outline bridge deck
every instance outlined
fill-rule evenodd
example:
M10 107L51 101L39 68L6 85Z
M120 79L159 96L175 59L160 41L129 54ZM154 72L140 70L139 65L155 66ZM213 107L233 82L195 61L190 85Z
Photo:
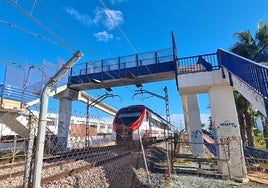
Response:
M175 79L175 68L174 57L172 48L167 48L169 49L165 49L127 56L103 60L95 62L81 64L73 68L71 75L69 79L69 87L74 88L78 90L85 90L102 88L133 84L138 84L157 81Z
M186 74L200 72L211 71L219 68L216 53L182 58L177 58L173 51L176 49L170 48L159 50L144 53L121 57L80 64L73 67L68 84L70 88L78 90L86 90L103 88L114 87L133 84L138 85L144 83L154 82L168 80L175 80L178 74Z

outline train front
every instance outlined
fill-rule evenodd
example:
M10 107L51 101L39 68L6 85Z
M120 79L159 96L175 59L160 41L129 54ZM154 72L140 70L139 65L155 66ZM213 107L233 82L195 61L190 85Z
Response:
M142 105L134 105L136 106L131 106L120 109L117 113L114 119L113 124L114 137L116 137L116 141L118 144L132 141L138 139L137 136L133 137L133 132L138 129L142 122L145 116L146 111L144 106Z

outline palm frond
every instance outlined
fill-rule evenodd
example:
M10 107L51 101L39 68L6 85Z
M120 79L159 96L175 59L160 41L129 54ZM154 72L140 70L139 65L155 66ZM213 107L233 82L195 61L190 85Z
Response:
M255 37L257 41L258 39L258 44L259 48L261 48L266 44L268 43L268 24L266 23L261 23L263 22L259 23L258 32L257 30Z

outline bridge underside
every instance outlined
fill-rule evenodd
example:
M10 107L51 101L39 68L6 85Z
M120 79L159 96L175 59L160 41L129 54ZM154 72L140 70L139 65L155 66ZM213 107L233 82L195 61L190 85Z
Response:
M94 78L88 82L85 82L77 84L73 84L68 87L70 88L78 91L98 89L104 88L108 88L122 86L131 85L135 85L138 87L143 83L148 83L161 81L170 80L174 80L176 76L175 75L174 71L170 71L172 72L167 72L154 74L139 76L135 76L131 78L124 77L124 78L113 79L99 82L94 79L96 78ZM82 77L80 76L79 76L80 78Z
M69 87L78 91L106 88L129 85L134 85L138 86L143 83L155 82L169 80L173 80L176 78L174 65L174 61L169 61L169 62L154 64L143 66L134 67L121 69L117 70L111 70L94 73L83 74L75 76L70 77L69 83Z

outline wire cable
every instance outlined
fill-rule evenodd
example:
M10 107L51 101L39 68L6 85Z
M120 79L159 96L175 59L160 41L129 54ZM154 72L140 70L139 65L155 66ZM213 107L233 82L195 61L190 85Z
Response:
M119 30L125 39L136 54L138 54L138 52L132 43L129 39L126 34L122 29L119 24L117 24L113 16L112 14L111 16L110 9L108 9L104 2L102 1L104 0L99 0L99 1L102 5L106 11L107 13L113 21L114 22L116 26ZM150 70L146 64L145 67L151 76L152 75L153 75L151 71ZM155 76L152 77L156 82L157 78L156 80Z
M37 1L34 1L34 5L33 5L31 13L29 13L22 8L17 5L14 1L8 0L7 0L9 3L25 15L31 19L39 25L44 29L54 36L59 40L63 42L63 46L65 46L73 50L74 50L74 46L73 48L69 43L64 40L58 35L40 22L39 20L32 16L33 11L36 5ZM126 34L121 27L117 24L116 25L117 27L123 36L124 38L130 46L132 50L136 53L138 53L134 46L127 36ZM27 29L22 28L24 29L24 31L37 37L42 38L49 41L54 43L55 44L60 44L58 43L40 35L27 30ZM106 12L113 21L115 24L116 22L116 21L113 16L112 16L110 11L106 6L102 0L99 0L103 7L105 8ZM119 81L117 82L119 82L121 86L125 86L132 94L135 93L129 87L124 85L124 83ZM113 76L106 72L105 72L102 70L105 74L109 75L112 79L116 80ZM145 66L150 74L152 74L148 68L146 64ZM91 62L92 63L94 61L89 60L89 62ZM144 103L144 100L143 99L139 99L142 100ZM15 27L14 24L11 26ZM19 29L20 27L16 28ZM8 24L8 23L9 22L5 23Z
M5 0L9 3L15 8L25 15L26 16L30 18L30 19L36 23L45 30L49 33L55 37L60 41L67 47L72 50L72 52L78 51L74 48L74 47L61 37L39 21L38 19L34 17L21 7L16 3L11 0Z
M11 22L6 21L2 20L0 20L0 23L5 24L11 27L15 27L14 28L22 31L26 33L34 36L38 38L40 38L46 40L51 43L53 44L57 44L55 45L60 46L65 47L63 46L59 43L42 35L31 31L27 29L14 24Z
M107 15L108 13L110 17L116 25L119 30L122 34L125 39L129 44L132 49L135 53L139 53L138 52L135 48L134 46L129 39L125 33L119 25L120 24L116 24L116 22L113 16L111 15L110 10L111 9L108 9L102 0L99 0L100 2L103 6L107 12Z
M31 16L33 12L36 5L37 0L34 0L34 2L33 6L31 10L31 14L30 12Z

